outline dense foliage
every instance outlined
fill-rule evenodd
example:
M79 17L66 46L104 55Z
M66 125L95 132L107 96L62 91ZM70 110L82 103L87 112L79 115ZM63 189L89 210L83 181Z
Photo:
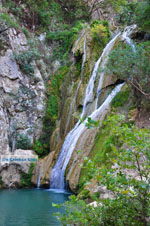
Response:
M135 22L145 31L150 31L150 0L143 0L145 1L140 1L142 2L138 3L137 9L136 7L136 15Z
M125 80L132 88L133 89L137 104L138 109L139 108L144 105L148 108L149 107L148 103L150 99L150 89L149 85L150 81L150 42L145 42L141 44L140 44L135 47L135 52L130 46L126 45L124 48L120 47L116 49L110 54L109 59L107 66L107 71L114 74L120 79Z
M144 0L142 1L130 1L123 6L121 11L120 12L117 17L119 22L126 24L130 24L135 23L144 31L149 32L150 30L150 1L148 0Z
M143 129L139 130L134 125L126 123L123 115L117 115L111 116L103 123L102 131L105 133L107 129L108 131L110 139L109 143L107 140L107 145L104 143L105 148L100 150L100 156L96 156L95 160L86 159L86 163L84 167L86 168L86 182L83 187L86 191L92 177L107 194L105 198L101 195L101 192L91 198L96 201L97 206L88 205L86 201L81 200L73 195L70 201L65 204L66 208L66 212L60 219L63 225L71 224L83 226L112 225L120 226L127 225L132 226L130 225L149 226L150 212L149 213L150 204L150 137L149 130Z

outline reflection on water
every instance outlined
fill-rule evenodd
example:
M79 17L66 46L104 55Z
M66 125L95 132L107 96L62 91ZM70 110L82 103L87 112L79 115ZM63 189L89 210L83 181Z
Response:
M69 193L65 193L61 191L57 190L56 192L52 190L32 189L34 190L6 190L0 191L0 226L59 226L61 225L53 214L54 212L58 212L57 208L52 207L52 203L56 203L58 204L63 203L68 200ZM61 212L65 211L63 209L59 209L60 213Z

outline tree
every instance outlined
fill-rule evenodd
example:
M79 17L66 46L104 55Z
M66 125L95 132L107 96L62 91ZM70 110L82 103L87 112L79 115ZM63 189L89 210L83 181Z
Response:
M150 0L145 0L140 2L139 2L137 7L136 10L135 15L136 13L135 21L137 24L138 25L143 29L141 30L148 31L149 33L150 29Z
M150 99L150 89L149 85L150 81L150 42L146 42L135 46L136 50L134 53L130 46L126 45L125 46L124 48L120 47L116 49L110 54L109 59L106 70L108 73L112 73L118 77L118 79L120 79L126 81L131 87L133 89L134 95L136 98L137 107L140 108L142 104L142 102L146 100L149 101Z

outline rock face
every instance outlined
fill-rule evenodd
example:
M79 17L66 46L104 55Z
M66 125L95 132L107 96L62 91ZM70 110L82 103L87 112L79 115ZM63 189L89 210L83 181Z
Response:
M24 173L28 174L30 168L31 162L30 162L31 160L36 162L37 157L33 151L29 150L23 150L19 149L14 151L13 155L10 153L6 155L7 154L1 156L0 175L1 175L3 183L3 187L6 188L14 188L22 185L21 184L22 173ZM8 162L3 159L8 158L9 160ZM30 161L29 160L30 158Z
M88 5L90 9L91 15L92 18L95 19L104 20L108 20L112 29L113 28L115 27L115 15L113 11L112 7L110 7L107 3L107 7L105 4L105 0L84 0Z
M55 154L54 150L53 152L51 152L48 156L43 159L39 160L34 169L32 179L32 183L36 185L38 184L38 180L40 179L40 184L43 185L45 186L43 187L48 187L49 189L50 174L53 164L53 159Z
M44 79L47 75L43 72L44 70L42 66L40 72L35 61L32 64L34 71L32 76L27 73L22 72L14 57L14 53L19 54L23 51L29 52L29 46L26 37L23 33L12 28L11 28L1 34L0 39L1 46L0 49L0 154L8 154L15 151L15 147L19 149L24 149L23 144L28 145L32 144L34 140L40 136L42 129L42 119L45 113L45 92ZM8 170L9 166L1 166L0 162L0 174L6 186L9 184L9 179ZM16 174L15 178L13 178L13 183L20 182L20 175L19 173L21 166L12 166L14 174ZM28 166L22 166L22 171L27 172L29 168ZM5 25L3 24L0 26L5 27Z
M51 170L54 165L56 161L62 146L64 142L65 137L68 133L73 127L77 121L81 113L83 106L86 88L92 73L95 64L101 55L106 43L100 43L101 41L96 42L93 37L92 29L89 27L82 31L72 49L73 57L73 63L70 70L64 81L62 91L62 97L61 110L59 120L57 123L57 126L51 137L51 153L44 159L39 161L35 168L33 177L32 178L32 182L36 185L40 174L41 186L47 186L50 181L50 176ZM65 176L67 181L69 181L69 185L72 191L76 192L77 190L81 169L80 165L84 162L84 157L87 157L92 149L97 131L97 129L90 130L86 129L79 139L74 150L71 158L67 167ZM101 97L102 102L100 105L104 102L114 86L116 82L116 78L111 75L107 75L109 76L104 77L102 88ZM98 75L95 81L95 86L93 98L91 101L91 109L87 109L87 111L94 110L94 103L97 93L97 89L99 81ZM101 123L104 118L109 111L109 109L105 109L103 114L99 119ZM77 74L76 68L78 63L82 66ZM83 66L83 56L87 55ZM78 150L83 150L79 154ZM112 87L107 90L108 86ZM81 80L81 75L84 77ZM85 44L85 50L83 47ZM87 115L90 112L86 112ZM48 163L48 158L50 160ZM101 33L101 29L99 32ZM108 41L106 38L106 42Z

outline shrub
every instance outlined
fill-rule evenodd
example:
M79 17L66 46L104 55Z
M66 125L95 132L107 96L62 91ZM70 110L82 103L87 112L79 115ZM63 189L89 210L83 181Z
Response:
M94 40L94 41L98 42L102 42L105 46L108 41L108 38L106 28L101 24L94 24L96 25L92 26L91 30L91 34Z
M36 165L32 163L30 166L29 172L27 173L22 172L21 177L21 183L22 187L27 187L27 188L31 187L32 183L31 182L32 174L35 166Z
M74 42L77 38L79 31L83 28L83 24L81 23L76 23L76 25L72 28L71 29L68 25L63 31L49 32L48 31L46 38L47 42L51 42L51 43L55 42L56 46L56 47L53 51L53 58L55 59L66 60L68 58L68 54Z
M32 148L32 145L30 140L28 136L24 134L18 134L16 140L16 149L20 149L27 150Z
M40 158L42 158L46 156L49 152L48 153L49 147L49 142L46 140L45 142L44 139L41 139L44 137L40 137L40 139L35 141L33 147L32 148Z
M15 60L16 60L20 67L20 70L25 73L29 75L30 76L32 76L34 72L34 67L33 69L32 63L33 61L38 59L42 56L41 55L37 49L32 48L32 49L27 50L20 53L19 54L14 52L14 55L13 56Z

